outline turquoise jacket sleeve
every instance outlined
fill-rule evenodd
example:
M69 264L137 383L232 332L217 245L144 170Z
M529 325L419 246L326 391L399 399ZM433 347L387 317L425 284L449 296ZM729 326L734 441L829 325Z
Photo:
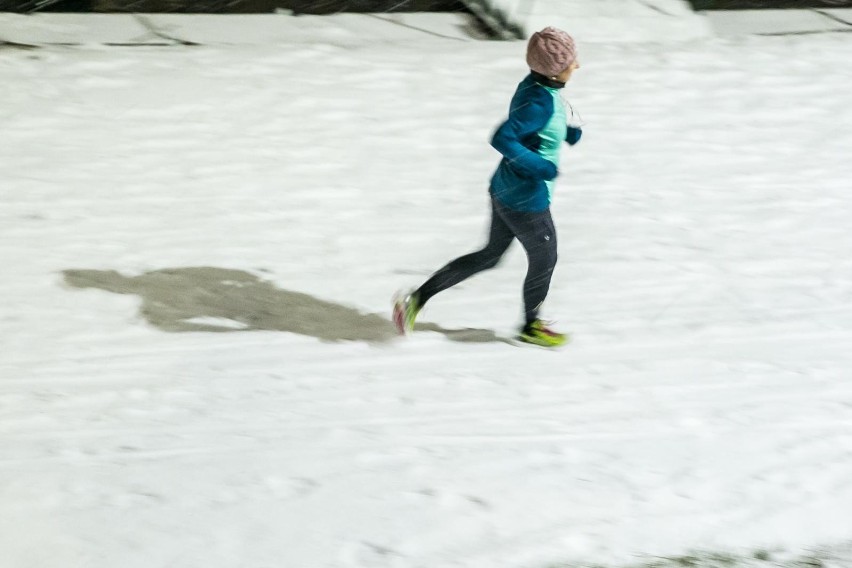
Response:
M534 151L539 144L538 132L544 128L553 114L553 99L542 89L529 89L531 97L521 97L510 110L509 117L497 130L491 140L491 145L506 158L512 168L519 174L530 179L550 181L558 175L557 166Z

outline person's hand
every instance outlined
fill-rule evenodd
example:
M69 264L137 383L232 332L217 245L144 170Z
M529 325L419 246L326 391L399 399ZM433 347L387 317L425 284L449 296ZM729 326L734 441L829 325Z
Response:
M567 130L566 141L569 145L573 146L579 141L582 136L582 128L578 126L574 126L568 125Z

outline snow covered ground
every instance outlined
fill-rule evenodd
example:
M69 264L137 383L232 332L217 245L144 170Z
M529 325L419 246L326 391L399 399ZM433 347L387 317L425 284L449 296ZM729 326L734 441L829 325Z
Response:
M821 558L825 566L852 567L852 195L851 36L828 35L700 41L676 45L581 45L582 68L565 93L586 124L584 140L565 154L554 209L562 253L545 313L574 334L574 343L558 353L512 346L501 340L518 325L525 258L515 246L501 266L433 299L411 339L394 338L387 316L394 289L417 285L444 262L481 244L487 222L487 181L498 158L487 143L524 71L522 42L472 42L413 33L405 39L232 47L62 47L0 51L0 560L1 568L381 568L537 568L632 565L704 551L703 562L770 566L776 558Z

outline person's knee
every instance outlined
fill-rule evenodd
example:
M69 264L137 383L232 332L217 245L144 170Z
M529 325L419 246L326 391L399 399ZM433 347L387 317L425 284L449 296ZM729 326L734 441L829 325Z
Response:
M550 279L555 269L557 258L557 254L541 254L529 259L529 273L533 279L537 281L540 279L546 281Z
M544 270L551 272L553 271L556 265L558 258L557 250L555 246L551 246L543 249L540 252L537 264Z
M558 260L558 255L555 249L548 256L548 258L549 268L551 272L554 270Z

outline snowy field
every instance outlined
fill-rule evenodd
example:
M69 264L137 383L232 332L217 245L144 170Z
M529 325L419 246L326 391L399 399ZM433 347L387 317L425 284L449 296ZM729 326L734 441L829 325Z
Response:
M560 238L560 262L544 314L573 335L573 343L556 353L504 343L520 322L525 257L516 244L501 266L433 299L411 339L395 338L388 319L391 293L418 284L443 263L482 244L487 224L487 182L499 157L487 144L524 72L522 42L465 42L413 33L405 40L340 45L303 43L274 47L58 47L0 52L0 568L538 568L671 564L852 567L852 69L852 37L847 34L703 41L678 45L580 45L582 67L565 93L585 124L584 140L565 152L553 210Z

